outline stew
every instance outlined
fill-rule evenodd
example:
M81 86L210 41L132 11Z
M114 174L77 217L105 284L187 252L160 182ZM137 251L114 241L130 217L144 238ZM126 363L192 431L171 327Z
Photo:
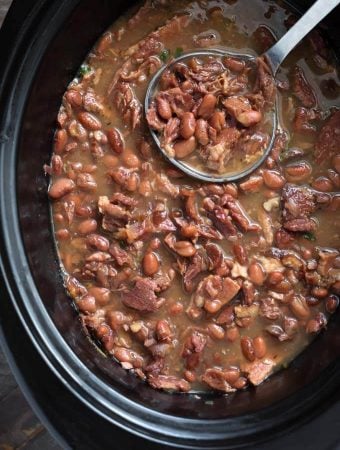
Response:
M50 195L55 233L66 288L78 309L84 328L100 346L126 369L132 371L155 388L178 391L219 390L227 393L259 384L275 371L287 365L322 330L339 303L340 281L339 227L340 145L340 88L334 56L319 32L315 30L291 54L275 80L279 101L280 123L276 133L274 148L261 167L239 183L217 184L197 182L171 166L151 142L142 106L148 83L154 73L173 56L189 50L223 45L260 54L272 45L296 19L282 2L255 0L248 2L229 0L194 2L150 0L121 18L100 38L64 94L58 118L51 164L44 169L51 176ZM247 130L243 123L241 140L246 138L250 150L263 142L258 130ZM230 127L233 118L224 114L229 123L224 129L241 131L239 126ZM216 131L220 125L219 115L208 125ZM177 120L172 109L162 120ZM196 121L200 120L194 109L188 108Z

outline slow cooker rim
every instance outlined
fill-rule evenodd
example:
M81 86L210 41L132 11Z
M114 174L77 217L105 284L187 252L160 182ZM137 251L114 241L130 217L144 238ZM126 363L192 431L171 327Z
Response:
M44 0L36 2L36 7L22 25L21 33L12 41L13 51L10 60L3 71L1 99L3 97L1 116L1 177L0 181L1 217L1 240L3 251L0 261L1 271L12 302L27 333L42 357L51 369L68 388L81 400L108 420L138 435L158 442L190 448L192 441L197 449L197 439L205 440L204 448L214 442L214 449L218 443L227 440L231 441L239 436L240 419L233 418L214 420L186 419L157 412L124 398L110 387L111 393L117 402L116 407L123 402L125 407L118 413L117 408L112 418L112 409L104 402L100 403L97 395L90 394L81 383L77 382L77 374L83 373L85 378L95 377L104 387L105 383L97 378L75 355L57 329L47 312L36 288L29 267L21 237L16 196L16 182L15 171L21 125L25 104L35 72L48 44L57 31L60 24L80 1L78 0L63 0L59 2L50 2ZM304 420L302 412L313 410L320 394L320 386L314 390L314 395L306 401L304 395L300 391L300 401L295 404L296 394L284 400L290 413L276 417L274 413L276 405L267 408L259 413L244 415L242 435L263 434L267 429L280 428L283 423L289 427L289 423L300 416L299 424ZM337 372L340 367L339 363L328 368L325 382L322 387L325 398L329 398L338 385ZM111 412L110 416L103 410L97 409L85 396L98 400L100 406ZM40 38L45 27L45 22L49 24L48 36L43 45ZM164 426L171 420L176 426L177 436L173 435L174 427ZM157 419L156 425L148 420L141 421L145 416ZM264 412L272 421L264 426ZM13 114L17 119L15 127L12 122ZM19 54L25 54L24 58L18 62ZM229 426L228 433L224 430L226 422ZM196 434L202 429L204 424L204 434ZM87 396L79 394L79 387ZM16 98L16 93L21 93L20 98ZM233 449L238 444L234 440ZM3 94L6 85L6 96ZM303 402L304 408L300 409Z

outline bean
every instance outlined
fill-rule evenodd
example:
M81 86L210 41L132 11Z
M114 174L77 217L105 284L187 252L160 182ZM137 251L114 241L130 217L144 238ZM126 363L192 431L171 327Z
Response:
M122 159L125 165L130 168L139 168L141 164L139 159L138 156L131 152L133 151L129 150L126 150L124 151Z
M227 328L226 333L226 337L229 342L235 342L239 337L239 332L237 327L236 326L232 326L232 327Z
M338 296L334 295L329 295L331 296L328 296L325 302L326 309L329 313L333 314L336 310L339 304L339 300Z
M76 182L77 186L81 189L88 191L95 191L97 188L97 184L94 178L91 174L87 173L79 173L77 177Z
M240 375L240 370L236 367L230 367L224 371L224 378L229 384L234 385L235 382L239 379Z
M61 229L57 231L56 234L57 239L62 240L66 240L70 238L70 234L69 230L65 229Z
M328 176L331 181L336 188L339 189L340 187L340 174L335 171L331 169L328 169Z
M106 168L112 169L113 168L117 167L120 161L119 161L118 157L115 156L111 154L107 154L103 157L102 161Z
M283 187L286 182L285 178L278 172L274 170L269 170L265 169L264 171L263 169L263 179L266 186L272 189L279 189Z
M304 161L298 161L300 162L293 163L285 167L285 173L288 179L292 181L300 181L305 180L309 178L312 172L312 168L310 164L308 162Z
M243 126L248 127L254 126L262 120L262 113L259 111L253 110L249 110L251 111L246 111L241 113L236 116L237 121L241 123Z
M93 219L88 219L79 223L78 227L78 231L79 233L84 235L92 233L97 230L97 221Z
M307 318L310 314L310 311L308 306L304 298L300 296L294 296L291 301L290 303L290 307L293 312L299 319L303 319Z
M159 340L164 341L169 341L172 335L171 329L169 324L167 320L159 320L156 325L156 333Z
M68 103L72 106L76 108L81 106L82 104L83 99L82 98L82 94L78 91L74 89L70 89L65 93L65 97Z
M333 189L333 185L331 181L329 178L322 176L320 176L313 181L312 186L315 189L324 192L331 192Z
M212 300L210 299L206 299L204 303L204 308L208 313L213 314L214 314L221 309L222 305L222 303L220 300L216 299Z
M125 146L124 141L120 133L116 128L113 128L107 131L107 137L112 150L118 154L121 154L124 150Z
M99 54L103 54L109 48L112 43L112 35L110 32L106 32L102 37L99 42L97 46L96 51Z
M209 119L212 115L214 111L217 102L217 98L212 94L206 94L203 98L202 102L199 107L197 112L198 116L203 118L204 119Z
M166 98L159 96L156 99L157 111L160 117L164 119L165 120L169 120L172 116L172 112L170 104Z
M137 368L141 368L143 364L144 361L142 357L137 353L132 350L125 348L121 347L117 347L114 352L114 356L121 362L126 362L131 363L133 367Z
M96 311L96 303L95 299L92 295L88 294L85 294L84 296L80 298L77 302L77 307L78 305L79 310L85 313L95 313Z
M193 136L186 140L179 140L175 143L173 147L174 149L176 158L182 159L188 156L195 150L196 146L196 140L194 136Z
M245 388L248 382L246 378L244 377L239 377L239 378L233 385L234 388L239 390Z
M192 243L188 241L177 241L176 243L175 241L174 248L175 252L184 257L189 257L193 256L196 252L196 249Z
M169 311L171 315L176 315L181 314L184 308L182 304L179 302L175 302L169 309Z
M269 272L267 279L268 284L272 285L276 285L280 283L284 280L284 275L281 273L283 272L275 271L270 273Z
M89 294L93 296L98 304L101 306L104 306L108 304L110 300L110 290L105 288L94 286L88 289Z
M314 287L313 288L311 292L312 294L313 295L318 298L324 298L328 296L328 290L325 288L316 286Z
M206 120L202 119L198 119L196 123L195 134L195 136L200 145L206 145L209 143L208 128L208 124Z
M243 71L245 67L245 61L238 59L236 59L231 57L227 57L223 59L223 64L230 70L238 73Z
M185 370L184 374L184 378L189 382L191 383L195 381L196 380L196 376L194 372L189 370Z
M334 168L339 175L340 173L340 154L338 154L333 157L332 162Z
M132 173L126 182L125 188L130 192L135 192L137 189L139 185L140 180L138 174L136 173Z
M224 128L226 127L226 121L224 112L220 111L215 111L212 116L210 120L210 125L218 132L219 132Z
M56 154L60 154L63 153L64 150L68 139L67 131L64 129L59 129L61 130L57 130L54 137L54 151Z
M233 252L237 260L241 265L245 265L247 263L248 259L246 251L244 246L240 244L234 244L233 247Z
M158 272L159 268L159 260L155 253L151 252L147 252L144 257L142 264L145 275L150 276L151 276Z
M89 246L94 247L99 250L103 252L104 252L108 251L110 244L108 239L100 235L96 234L89 234L86 239L86 242Z
M78 118L81 124L87 129L92 131L99 130L103 127L99 119L92 114L87 112L83 112L79 113Z
M253 339L253 343L255 354L257 358L262 358L265 356L267 349L265 341L263 337L259 336L258 336Z
M230 305L223 309L223 310L219 315L216 322L219 324L231 325L233 322L235 318L234 309L234 307Z
M317 298L312 296L306 296L306 302L308 306L312 306L312 307L316 306L320 304L320 299Z
M212 323L208 325L208 329L210 336L214 339L220 340L224 338L225 334L225 332L223 328L216 324Z
M196 126L196 120L193 113L191 112L185 112L182 116L180 126L180 134L184 139L188 139L192 136L194 135Z
M248 274L250 279L254 284L259 286L263 285L265 279L265 275L261 265L260 264L256 262L252 262L249 267L248 270Z
M64 196L69 193L74 189L75 185L73 181L68 178L60 178L55 181L51 186L48 193L50 198L54 199L54 200L62 198Z
M253 343L253 341L250 337L246 336L242 336L240 341L241 345L241 348L242 352L246 359L247 359L251 362L253 362L256 358L255 351Z
M75 120L73 120L69 123L68 129L70 136L74 138L80 142L83 143L88 140L88 134L86 130L82 125L82 124ZM71 151L77 147L77 143L74 142L69 144L66 146L65 151ZM72 146L75 145L75 148L68 146Z

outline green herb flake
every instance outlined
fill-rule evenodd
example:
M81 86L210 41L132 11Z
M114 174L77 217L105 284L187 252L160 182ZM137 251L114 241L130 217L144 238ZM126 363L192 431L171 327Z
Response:
M164 49L160 54L159 56L161 60L165 63L169 59L170 55L170 53L169 49Z
M177 47L174 54L175 58L176 58L180 57L183 53L183 48L181 47Z
M303 234L303 238L310 241L316 241L316 238L314 234L310 232L305 233Z
M83 64L80 68L78 73L79 77L83 77L91 72L91 67L86 64Z

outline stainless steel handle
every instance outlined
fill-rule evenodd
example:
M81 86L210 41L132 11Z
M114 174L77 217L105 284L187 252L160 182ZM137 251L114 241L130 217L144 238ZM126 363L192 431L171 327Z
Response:
M308 10L290 29L281 39L266 52L263 54L265 55L274 75L275 75L279 67L285 58L304 37L325 17L338 5L340 4L340 0L317 0Z

